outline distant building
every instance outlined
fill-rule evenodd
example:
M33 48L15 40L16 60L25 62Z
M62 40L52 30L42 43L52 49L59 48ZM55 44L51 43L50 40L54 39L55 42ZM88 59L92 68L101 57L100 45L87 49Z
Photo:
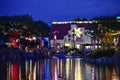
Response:
M92 36L85 33L88 31L85 29L91 26L89 25L93 23L93 21L70 21L68 22L54 22L52 23L52 27L50 32L50 36L49 36L51 47L56 47L54 48L59 47L64 47L62 46L73 48L71 47L80 48L81 45L87 44L91 44L92 42Z

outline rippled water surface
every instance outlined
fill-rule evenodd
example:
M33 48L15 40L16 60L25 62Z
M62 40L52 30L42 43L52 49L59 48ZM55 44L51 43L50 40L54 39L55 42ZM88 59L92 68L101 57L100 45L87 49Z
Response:
M120 80L120 66L118 65L97 65L84 63L80 58L68 58L64 59L47 59L31 60L13 61L0 61L0 80Z

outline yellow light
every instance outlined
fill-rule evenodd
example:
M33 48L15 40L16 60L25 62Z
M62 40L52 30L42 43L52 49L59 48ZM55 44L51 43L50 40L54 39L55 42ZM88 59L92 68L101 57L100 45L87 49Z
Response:
M80 35L82 34L82 30L81 32L80 28L76 28L74 29L75 31L76 37L82 37Z
M66 60L66 78L69 79L70 77L70 59L68 57Z
M75 59L75 80L82 80L82 76L81 69L80 64L81 66L80 61L80 59Z
M70 42L65 42L65 46L70 46Z

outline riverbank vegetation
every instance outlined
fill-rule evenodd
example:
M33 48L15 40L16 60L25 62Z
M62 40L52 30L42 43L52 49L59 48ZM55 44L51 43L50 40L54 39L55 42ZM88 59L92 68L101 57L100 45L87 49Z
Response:
M99 49L95 50L90 53L86 54L83 60L86 62L97 64L120 64L120 50L112 49Z
M103 57L107 57L112 58L113 55L116 54L117 50L116 52L115 49L108 49L106 50L98 49L90 53L86 54L86 56L84 57L88 58L95 59Z

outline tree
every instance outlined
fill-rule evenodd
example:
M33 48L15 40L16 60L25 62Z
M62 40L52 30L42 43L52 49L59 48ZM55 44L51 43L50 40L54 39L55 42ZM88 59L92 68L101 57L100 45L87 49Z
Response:
M83 18L82 21L88 21L87 18Z
M116 38L120 36L120 32L119 34L120 30L120 23L116 21L116 17L114 16L102 16L98 17L95 17L92 19L98 21L98 26L96 25L95 34L100 38L101 42L103 45L107 46L113 43L110 42L113 42L114 38ZM92 26L92 28L95 28L95 27Z
M47 24L40 20L39 20L34 23L35 25L35 27L38 27L34 30L37 32L39 32L37 33L42 35L40 36L48 36L50 31L50 28Z
M74 21L80 21L82 20L78 17L74 19L72 20Z
M22 35L23 37L27 36L31 36L35 35L33 36L38 36L42 35L42 37L48 36L49 34L50 28L47 24L40 20L39 21L35 21L31 18L33 17L27 14L22 15L8 16L0 16L0 32L1 32L0 34L6 34L3 36L6 36L5 39L6 37L12 40L20 39Z

